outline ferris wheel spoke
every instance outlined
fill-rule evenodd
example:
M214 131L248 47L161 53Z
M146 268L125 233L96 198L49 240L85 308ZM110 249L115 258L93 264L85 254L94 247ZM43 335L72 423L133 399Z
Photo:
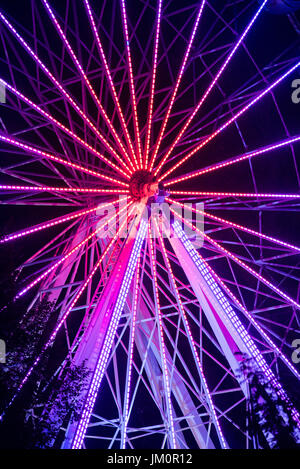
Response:
M240 155L202 169L194 171L185 175L174 178L165 182L165 186L168 187L176 183L188 180L192 178L213 172L217 170L225 168L229 166L249 159L278 149L285 147L285 146L294 144L300 141L300 135L296 135L285 140L277 142L267 146L262 147L244 154Z
M42 0L46 10L48 13L58 33L66 47L79 73L83 79L93 99L100 111L102 116L113 135L118 144L121 151L125 159L129 161L129 157L125 148L116 130L112 124L93 87L90 82L79 61L66 36L57 20L53 10L49 4L47 0Z
M181 207L186 207L190 211L200 214L202 216L207 217L226 226L229 226L245 232L260 238L282 246L285 248L289 249L298 253L300 252L300 247L294 245L281 240L270 236L247 227L230 221L230 220L219 217L209 213L203 210L197 209L188 205L187 206L170 198L166 198L166 200L172 203Z
M58 127L71 137L74 140L80 144L84 148L114 169L124 177L129 180L129 174L123 170L96 150L96 149L87 143L71 130L39 106L32 101L11 85L6 82L2 79L0 79L0 84L1 84L16 96L26 103L38 112L48 120Z
M128 184L112 177L106 175L97 171L92 170L82 166L46 152L21 141L9 135L0 133L0 139L4 142L22 149L27 153L31 153L58 163L76 170L96 177L124 187L128 187Z
M173 226L176 234L183 245L188 254L189 262L194 264L194 268L197 268L203 279L207 282L206 286L202 285L206 292L204 294L207 299L210 297L209 302L213 301L212 296L218 298L219 303L226 312L227 317L238 334L239 338L238 341L231 336L242 353L244 346L247 353L255 360L258 366L272 384L272 386L276 392L289 406L293 420L296 422L299 429L300 425L300 416L297 410L293 405L285 391L261 353L255 343L254 340L247 331L231 306L218 284L213 278L206 264L202 263L202 260L198 253L181 228L179 222L176 220ZM238 344L239 340L244 344L242 348ZM173 248L177 249L173 244ZM206 288L208 284L210 288ZM226 329L229 330L226 325Z
M234 122L250 108L254 105L267 94L299 67L300 61L298 61L290 68L278 78L274 82L259 93L247 104L230 119L222 125L216 130L207 138L198 145L190 152L177 163L174 165L161 176L160 180L163 180L189 159L196 153L225 129Z
M160 132L158 138L150 163L149 170L152 171L156 157L160 147L161 143L173 106L181 81L186 65L194 39L198 26L202 13L206 0L202 0L200 4L198 12L189 40L183 59L172 93L163 122L161 126Z
M108 64L100 38L95 22L93 14L88 0L84 0L88 16L91 26L97 45L104 67L105 71L117 110L125 137L128 145L130 149L132 159L127 159L128 162L133 170L135 169L133 162L131 162L135 160L135 152L128 130L119 100L115 87Z
M241 44L242 44L247 34L251 28L264 7L268 0L264 0L249 23L246 28L243 32L230 53L226 59L223 63L215 77L207 89L192 113L184 125L181 129L178 135L156 169L155 174L159 173L162 167L169 157L173 150L176 145L183 135L193 119L212 90L224 71Z
M173 413L172 405L171 400L171 393L168 369L166 359L166 354L164 338L163 333L162 316L160 306L157 278L156 263L154 253L153 243L151 230L149 228L148 232L149 246L149 252L151 265L151 269L154 283L153 287L154 291L154 296L155 310L158 329L159 343L162 365L163 376L165 397L166 401L167 415L168 426L170 434L169 435L171 448L176 449L177 445L175 435Z
M0 244L26 236L57 225L75 219L73 218L82 217L90 213L95 212L100 208L107 207L119 203L119 199L118 201L108 203L103 205L99 204L95 207L88 209L82 210L78 212L72 213L68 215L52 219L40 224L31 227L24 230L13 233L9 235L4 236L4 238L0 240Z
M57 261L28 285L24 288L17 294L16 298L20 298L44 278L48 276L52 272L56 269L68 259L75 253L88 243L88 242L96 237L98 233L100 233L107 224L108 226L112 222L124 212L131 204L126 205L115 213L107 220L105 219L104 223L100 225L79 243L69 251L65 254ZM114 204L107 204L96 207L102 209L109 206ZM120 199L117 203L123 201L126 199ZM98 220L93 223L99 223ZM97 242L97 238L94 242Z
M215 246L219 252L221 252L233 260L250 274L256 278L271 289L280 296L286 300L289 304L294 306L300 310L300 304L296 301L290 297L280 289L278 288L271 282L258 273L242 261L235 255L226 249L205 233L205 232L201 231L196 227L186 220L185 220L180 216L171 208L171 210L175 217L182 221L191 228L206 239L208 240L208 242Z
M0 420L2 420L8 408L12 405L20 391L22 390L25 384L28 380L36 367L40 362L45 352L53 343L58 333L76 304L79 299L89 284L105 258L110 249L113 245L118 237L120 233L123 229L127 221L127 218L122 224L119 229L115 235L111 240L104 251L101 256L87 276L87 277L78 290L65 311L63 313L48 340L44 345L40 353L35 360L18 387L16 392L8 404L6 408L0 416Z
M102 143L103 143L110 153L114 155L117 160L127 169L126 165L123 161L96 127L88 117L82 110L72 97L66 90L63 86L54 76L31 48L15 29L5 16L0 12L0 18L11 32L27 51L29 54L40 67L49 79L50 79L57 89L59 89L62 94L66 99L79 114L83 120L93 131L97 136Z
M190 327L187 318L180 296L180 295L171 266L166 250L164 243L163 237L161 236L157 222L154 219L154 222L159 239L164 259L175 295L180 313L184 324L184 326L195 361L197 364L198 371L201 381L202 385L204 389L207 400L212 416L216 430L220 439L220 443L223 449L227 449L227 444L222 432L208 386L205 377L202 365L200 361Z

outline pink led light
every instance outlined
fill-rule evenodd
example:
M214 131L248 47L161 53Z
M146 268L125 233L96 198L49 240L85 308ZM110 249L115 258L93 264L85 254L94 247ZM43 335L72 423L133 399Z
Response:
M298 252L300 252L300 247L291 244L270 236L258 232L254 230L227 220L195 208L193 207L187 206L170 198L166 198L166 201L173 203L182 207L184 207L193 212L202 215L206 216L211 219L226 225L233 227L250 234L269 241L283 246Z
M186 191L176 191L170 190L171 195L192 196L202 197L206 198L207 196L212 197L229 197L264 198L272 198L281 199L281 198L285 199L300 198L300 194L285 194L263 193L250 193L228 192L208 192ZM169 184L166 182L165 186Z
M123 131L125 135L127 143L130 149L133 158L137 167L138 166L133 146L127 127L121 107L119 101L112 78L109 67L107 61L99 35L97 29L91 8L88 0L84 0L90 22L102 60L107 78L113 95L114 101L117 107L118 115L119 115ZM129 160L129 163L134 171L135 168L131 160Z
M85 168L80 165L73 163L38 149L22 142L12 137L0 134L0 140L12 145L16 146L26 151L40 156L72 168L93 176L100 178L118 185L128 187L128 183L125 183L114 178L107 176L95 171Z
M200 230L185 219L180 216L170 207L171 212L178 218L184 221L184 223L206 239L220 251L222 252L232 259L249 273L258 279L267 286L274 291L280 296L286 300L291 304L300 309L300 304L298 303L281 290L274 285L269 281L259 274L253 269L247 265L236 256L222 246L210 237L203 231Z
M118 143L121 150L126 160L130 162L128 155L116 131L107 115L105 110L102 105L89 80L77 58L72 48L56 18L53 11L47 1L48 0L42 0L45 7L58 32L68 51L77 68L90 92L92 97L98 106L105 121L115 138Z
M137 106L136 99L134 82L132 64L130 46L127 19L125 0L121 0L121 5L123 25L125 41L127 54L128 66L130 86L132 103L133 111L134 124L135 132L137 147L139 158L139 163L141 169L143 165L142 158L142 153L139 127L137 111Z
M57 225L74 219L75 218L83 216L95 211L100 207L104 207L118 203L119 201L111 202L101 206L94 207L91 209L81 211L49 221L50 222L45 222L28 229L6 236L0 240L0 244L16 239L23 237L27 235L35 233L44 229L52 227Z
M0 185L0 190L5 191L24 191L41 192L45 191L54 192L69 192L88 193L111 194L128 194L130 191L123 189L98 189L67 187L40 186L32 186L10 185Z
M107 220L89 235L82 241L78 244L70 251L40 275L28 285L17 294L16 299L22 296L26 293L44 278L47 276L60 265L64 262L73 254L83 246L90 240L97 235L98 232L101 231L104 226L110 223L115 219L117 215L115 214ZM100 206L93 210L96 210L99 208L104 208L110 205L114 205L127 199L126 198L118 200L112 204L107 204ZM118 213L119 216L128 207L133 203L131 201L130 204L124 206Z
M100 140L122 165L127 169L126 164L121 160L119 156L104 137L95 126L74 100L61 84L54 76L45 65L39 58L26 42L18 33L15 29L2 13L0 11L0 17L5 24L8 28L27 51L48 77L61 92L90 128L93 130Z
M72 449L81 449L88 424L105 371L119 322L133 277L142 246L146 233L148 223L142 219L140 223L140 227L136 237L125 274L123 278L120 290L114 310L112 314L110 324L95 368L90 387L87 394L83 411L74 436L72 444Z
M165 186L169 186L175 183L181 182L192 178L198 176L220 169L224 168L233 164L235 164L253 157L264 154L268 152L297 142L300 140L300 136L296 136L287 139L281 142L276 143L265 147L260 148L256 150L230 159L224 162L218 163L207 168L200 170L194 171L184 176L178 177L168 181L165 184ZM211 194L209 193L200 193L203 194ZM213 194L219 194L217 193L210 193Z
M145 156L144 158L145 162L145 166L147 166L147 160L149 152L152 120L153 112L154 97L157 65L157 61L158 49L159 37L161 17L162 4L162 0L158 0L157 18L156 23L156 30L154 46L153 63L153 69L150 92L148 118L147 133L146 137Z
M230 53L220 68L217 74L202 97L187 121L183 126L177 137L166 154L157 168L154 174L158 174L163 165L168 158L172 152L174 148L183 135L193 119L198 112L202 105L221 76L225 69L244 39L265 5L268 0L264 0L263 2L249 23Z
M280 397L286 401L289 405L293 419L298 425L300 428L300 417L298 411L293 406L287 395L281 385L276 378L274 374L255 344L253 340L241 322L226 298L220 288L211 275L206 265L202 261L197 252L180 227L177 221L173 224L176 234L178 235L202 276L207 283L210 289L217 299L231 324L245 345L250 354L250 356L254 358L259 368L262 370L268 381L270 381Z
M197 352L196 347L183 305L180 296L170 262L168 257L163 239L159 231L158 225L155 219L154 220L155 227L158 234L163 255L165 264L166 264L170 278L171 278L172 284L185 327L188 338L198 367L198 371L208 400L210 409L213 415L217 431L220 438L223 449L227 449L228 447L218 420L215 409L212 399L205 376L199 356Z
M168 108L163 121L155 149L151 159L149 170L152 171L155 160L162 140L173 105L177 94L178 88L179 88L184 71L190 52L192 45L198 26L206 0L202 0L198 12L194 25L184 57L181 66L171 98L169 103Z
M60 128L90 152L120 173L127 179L131 178L127 173L105 157L105 156L100 153L63 124L56 119L51 115L45 111L39 106L16 89L0 78L0 82L4 86L14 94L36 110L38 112Z
M265 89L261 92L253 99L239 111L230 119L221 126L208 137L198 145L192 150L176 164L170 168L167 172L164 173L160 180L163 180L170 174L190 158L208 143L232 123L234 122L250 108L268 93L282 81L298 68L300 64L300 60L298 62Z
M103 260L109 251L111 247L118 237L123 229L127 221L127 218L122 224L117 232L107 246L100 258L97 262L92 270L89 274L87 278L82 285L75 296L65 312L61 317L58 323L54 329L49 339L43 347L40 353L35 360L33 364L29 369L24 378L20 384L15 394L7 405L6 410L11 406L18 394L21 390L26 382L27 382L33 371L40 361L44 353L54 341L60 329L68 317L70 313L74 307L85 289L92 279L94 275L99 268ZM0 421L2 419L5 411L4 410L0 417Z
M126 444L126 440L127 428L129 416L128 417L129 409L129 404L131 383L132 371L133 359L134 343L136 324L137 308L137 304L138 294L140 286L140 277L139 273L140 269L140 257L137 263L135 285L133 299L133 304L131 326L131 330L129 343L128 360L128 364L126 380L127 384L125 393L124 408L123 415L124 421L122 439L122 449L125 449Z
M168 373L165 345L163 332L162 321L162 317L159 297L156 266L154 255L153 245L150 227L149 226L148 232L149 248L151 264L152 274L153 274L154 286L155 304L158 321L159 328L159 339L161 355L162 363L163 374L163 378L167 396L167 412L169 421L168 425L170 429L171 435L170 441L172 449L176 449L176 443L174 426L172 406L171 399L171 392Z

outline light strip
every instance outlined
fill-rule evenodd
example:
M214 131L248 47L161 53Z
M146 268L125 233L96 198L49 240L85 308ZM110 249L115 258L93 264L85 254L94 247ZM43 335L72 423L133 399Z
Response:
M105 219L103 224L102 224L82 241L78 244L70 251L65 255L63 256L45 271L31 282L31 283L24 288L16 295L16 299L22 296L26 293L44 278L47 276L60 265L64 262L73 254L91 239L96 236L98 232L102 230L103 227L111 222L116 218L117 214L115 214L107 220ZM118 212L118 216L133 203L131 202L130 204L126 205ZM127 199L122 199L118 201L121 202ZM102 206L98 208L103 208Z
M129 411L129 401L130 397L131 381L133 365L133 360L134 344L136 325L137 309L137 305L138 295L140 288L140 257L137 264L135 284L134 292L133 297L133 303L131 325L131 329L129 342L128 359L127 364L128 362L126 377L126 384L125 397L123 411L123 424L121 436L121 448L125 450L126 444L127 428L129 417L128 413Z
M35 226L28 229L23 230L19 232L8 235L0 239L0 244L2 244L12 240L18 239L27 235L35 233L40 231L74 219L74 218L81 217L90 213L94 212L99 209L107 207L119 203L119 200L107 203L103 205L102 204L92 208L70 214L70 215L65 216L54 219L48 222L45 222ZM120 199L125 200L126 198Z
M108 194L127 194L130 192L125 189L101 189L93 188L95 189L87 188L66 187L40 186L33 186L11 185L0 185L0 191L12 191L47 192L66 192L85 193Z
M287 77L293 73L300 65L300 61L299 61L270 85L261 92L230 119L222 125L208 137L198 145L177 163L164 173L160 180L163 180L173 172L180 166L189 159L202 148L232 123L234 122L250 108L257 102L273 89Z
M165 183L165 186L169 186L176 183L191 179L191 178L212 172L216 170L224 168L259 155L262 155L273 150L298 142L300 139L300 135L292 137L280 142L263 147L253 151L230 159L224 162L218 163L211 166L207 168L191 172L184 176L178 177L170 180Z
M10 91L16 96L25 102L46 118L51 122L61 129L70 136L82 146L87 150L110 166L123 175L127 179L131 178L129 174L128 174L118 166L108 159L94 148L82 139L71 130L51 115L45 111L31 100L25 96L15 88L2 79L0 77L0 84L1 84Z
M0 17L6 25L16 38L23 46L47 76L61 92L67 100L78 113L85 122L95 133L99 139L123 166L127 169L126 165L104 137L97 128L83 111L80 107L62 85L54 76L36 54L25 41L1 12L0 13Z
M196 251L180 227L178 221L175 221L173 226L177 235L181 240L183 244L197 268L199 272L218 301L229 320L232 325L245 345L246 348L249 352L250 357L253 357L259 367L264 374L268 382L270 382L281 398L289 405L292 416L294 420L300 428L300 416L297 410L292 405L292 404L281 385L258 349L253 340L244 327L223 293L206 266L201 260Z
M121 6L123 25L125 41L127 54L128 66L130 86L133 111L134 127L138 153L139 157L139 166L137 162L137 166L143 167L142 157L142 153L139 127L137 111L137 106L136 99L134 82L132 64L130 46L127 19L125 0L121 0Z
M119 145L120 148L126 160L130 162L128 155L116 131L107 115L105 110L102 105L87 76L77 58L72 48L56 18L53 11L50 6L47 0L42 0L45 7L58 32L78 70L91 94L91 95L99 108L104 119L107 125L111 131Z
M183 305L180 296L175 279L167 253L163 239L159 231L158 225L155 219L154 221L155 225L159 238L165 263L167 267L180 311L181 313L187 336L197 363L198 371L209 405L218 434L220 439L221 445L223 449L227 449L228 447L218 420L212 398L209 389L205 376L204 372L199 356L197 352L196 347Z
M158 0L157 16L156 23L156 29L154 47L152 77L150 89L149 107L148 116L148 122L146 138L145 153L144 159L145 161L145 165L147 168L147 161L149 153L150 142L151 134L151 130L153 111L154 98L155 86L157 67L157 63L158 49L160 28L161 18L162 4L162 0Z
M200 4L198 12L191 35L188 44L186 51L184 55L180 70L169 102L168 108L163 121L155 148L154 152L151 159L149 170L152 171L155 160L163 137L172 108L178 91L185 68L190 52L196 32L205 3L206 0L202 0L201 4Z
M113 244L118 237L121 231L124 227L127 221L126 218L117 232L105 249L103 253L86 279L71 302L67 309L60 319L58 323L55 327L50 337L35 360L33 364L29 369L14 395L3 412L0 417L0 421L2 420L4 415L7 410L12 404L26 382L27 382L33 371L40 361L45 351L51 346L55 339L60 329L65 322L75 305L85 289L92 279L94 275L99 268L103 260L107 254Z
M119 322L125 303L132 280L145 236L146 234L148 223L141 219L140 225L129 260L116 303L111 318L109 326L93 375L79 423L78 423L72 444L72 449L81 449L85 435L90 418L107 364Z
M123 131L125 135L127 143L130 149L133 158L137 167L137 163L133 146L127 127L125 120L116 91L107 61L99 35L95 22L93 14L88 0L84 0L86 8L90 22L102 60L107 78L113 95L114 100L120 119ZM128 160L131 167L134 171L135 168L131 160Z
M12 137L4 135L0 133L0 140L1 140L9 144L13 145L26 151L31 153L36 154L42 157L56 162L63 165L71 168L99 178L103 179L112 183L126 187L128 187L128 183L123 182L90 169L88 169L80 165L73 163L61 158L24 143Z
M193 212L198 214L203 215L222 224L236 228L249 234L253 235L271 242L277 244L281 245L286 248L291 249L295 251L300 252L300 247L294 245L273 237L258 232L254 230L222 218L216 216L206 212L202 210L197 209L181 203L169 198L166 198L166 201L180 206Z
M264 0L249 23L230 53L220 68L217 74L204 94L197 105L192 113L182 128L175 140L157 168L154 174L158 174L163 165L168 158L172 152L174 148L183 135L193 119L198 112L204 102L219 79L230 61L239 47L257 18L264 7L268 0Z
M151 266L154 284L154 289L155 303L156 315L158 324L159 340L164 384L167 404L166 402L168 421L168 433L171 432L170 439L170 444L172 449L177 449L176 443L174 425L172 406L171 399L171 392L168 372L166 356L166 349L164 339L163 329L162 322L162 317L159 297L156 266L154 255L154 251L150 226L149 225L148 233L149 247Z
M242 261L236 256L222 246L204 232L198 229L185 219L185 220L180 216L170 207L171 212L178 218L184 221L184 223L206 239L220 251L224 253L224 254L232 259L249 273L258 279L283 298L291 304L299 309L300 309L300 304L290 297L285 293L273 284Z

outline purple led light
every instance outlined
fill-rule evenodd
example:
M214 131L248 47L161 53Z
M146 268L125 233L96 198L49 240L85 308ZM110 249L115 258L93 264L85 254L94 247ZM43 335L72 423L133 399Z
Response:
M53 331L48 341L46 342L41 351L28 371L19 386L16 392L1 415L0 420L2 419L6 410L11 406L18 394L21 390L26 382L27 382L33 371L40 361L44 353L51 345L54 341L60 329L65 322L69 315L72 310L85 289L92 279L95 274L98 270L103 260L109 251L111 247L118 237L123 229L128 219L125 219L114 236L109 243L105 249L103 253L86 279L69 305L67 309L62 316ZM130 214L134 207L132 207L129 213Z
M112 78L107 61L99 35L95 22L91 8L88 0L84 0L87 12L90 22L102 60L107 78L110 86L120 119L122 127L124 133L133 158L136 162L135 155L133 146L127 127L123 113L120 105L119 100ZM127 159L132 169L136 169L135 168L131 160Z
M148 236L150 257L154 283L155 308L157 316L158 322L159 340L161 355L164 385L166 390L167 402L167 413L169 421L168 424L171 435L171 445L172 449L176 449L176 443L174 427L173 413L171 399L171 392L169 379L166 356L166 349L164 339L163 329L162 322L162 317L159 298L157 276L156 264L154 256L153 244L150 226L149 227Z
M209 288L215 296L233 327L236 331L247 349L250 357L253 357L259 368L264 374L267 380L270 381L272 385L280 397L286 401L290 406L292 416L300 428L300 416L296 409L292 405L288 397L269 366L256 346L253 340L244 327L223 293L206 266L202 261L197 252L179 225L178 221L175 221L173 226L178 237L182 242L201 275L207 283Z
M43 3L51 19L55 26L57 31L66 47L71 57L84 81L100 111L106 123L114 136L120 147L125 158L129 161L128 155L116 131L107 115L105 110L102 105L87 76L77 58L59 23L58 22L53 11L50 6L47 0L42 0Z
M164 260L168 270L179 308L181 313L187 336L193 352L193 356L195 357L198 368L198 370L208 401L211 412L212 412L218 434L220 438L223 449L227 449L228 447L218 420L213 402L208 386L199 356L197 352L196 347L183 305L181 300L180 295L171 266L166 250L163 238L160 233L156 220L154 220L155 226L159 237L160 243L162 249Z
M98 232L102 230L105 225L110 223L116 218L117 214L115 214L107 220L102 224L82 241L60 259L51 266L44 272L36 278L28 285L24 288L17 294L16 299L21 297L26 293L44 278L47 276L60 265L64 262L73 254L90 240L97 235ZM126 210L128 206L132 204L132 202L127 206L125 205L118 213L118 217L125 210ZM96 208L103 208L109 204L105 204L105 205L99 206ZM127 200L125 199L120 199L117 203Z
M10 144L22 149L35 155L39 155L40 157L45 158L63 165L96 177L103 179L112 183L126 187L128 187L128 183L125 183L121 181L111 177L89 169L75 163L68 161L56 156L24 143L8 135L0 134L0 139L6 143Z
M261 99L287 77L293 73L300 65L300 61L299 61L270 85L261 92L245 106L232 117L216 130L208 137L198 145L177 163L171 167L168 171L164 173L160 180L163 180L170 174L190 158L208 143L232 123L234 122L250 108L257 102Z
M82 110L75 101L65 89L62 85L54 76L31 48L15 29L5 16L0 12L0 17L5 24L8 28L13 34L16 38L23 46L47 76L61 92L72 106L79 114L85 122L95 133L101 141L107 148L123 166L127 169L125 163L120 159L118 155L105 138L99 131L97 128Z
M151 172L162 140L173 105L178 91L185 68L190 52L193 42L198 26L202 13L206 0L202 0L202 3L200 4L198 12L191 35L189 41L186 51L184 55L180 70L170 100L160 131L153 155L152 156L149 168Z
M211 166L207 168L202 169L186 174L185 176L177 177L166 182L164 186L169 186L175 183L181 182L192 178L198 176L209 173L216 170L221 169L226 167L246 160L256 156L265 154L266 153L277 149L300 141L300 136L294 136L283 141L263 147L245 154L232 158L228 159L228 160ZM277 194L257 194L257 197L272 197ZM235 196L239 197L242 196L255 196L251 194L236 193ZM227 195L224 193L210 192L212 193L207 193L207 195ZM289 194L278 194L278 197L289 197ZM234 193L228 193L228 196L234 196ZM298 193L298 195L294 197L300 197ZM204 191L202 194L206 194Z
M72 444L72 449L80 449L82 445L93 408L106 367L118 325L124 306L136 267L142 246L146 233L148 223L142 219L140 223L140 227L136 237L119 293L115 307L113 312L108 330L94 372L81 417L76 430Z
M100 153L93 147L82 139L76 134L55 118L31 100L22 94L22 93L2 79L0 79L0 83L11 92L38 112L51 122L61 129L70 136L82 146L87 150L92 153L124 176L126 179L130 179L130 175Z
M177 137L164 157L155 172L156 175L160 170L164 163L168 158L172 152L174 148L186 130L208 96L220 77L230 61L239 47L262 10L268 0L264 0L263 2L242 34L232 50L222 65L217 74L206 91L203 96L186 122L179 133Z

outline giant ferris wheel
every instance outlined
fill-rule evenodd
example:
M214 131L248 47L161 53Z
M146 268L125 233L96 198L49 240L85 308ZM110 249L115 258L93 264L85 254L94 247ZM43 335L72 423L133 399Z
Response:
M60 371L70 356L73 364L85 363L91 372L80 418L65 427L63 448L251 448L252 442L245 423L248 388L238 371L242 357L250 357L281 398L289 402L292 418L299 424L299 415L285 391L285 380L298 383L300 373L291 359L293 341L299 333L299 246L295 231L300 198L298 154L300 137L297 105L290 100L294 81L299 75L299 24L291 2L274 12L273 1L164 0L39 0L25 1L18 12L11 1L1 13L1 39L1 201L13 211L20 207L42 215L42 221L7 234L0 242L30 246L30 254L20 268L18 297L30 297L32 304L45 297L56 303L57 323L17 389L20 393L46 350L59 338L66 348L59 365Z

